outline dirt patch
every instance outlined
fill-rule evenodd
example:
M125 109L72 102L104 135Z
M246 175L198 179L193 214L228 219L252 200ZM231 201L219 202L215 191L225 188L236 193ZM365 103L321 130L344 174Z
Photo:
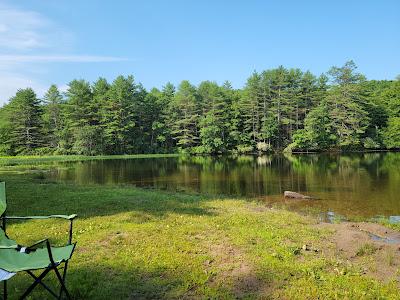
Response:
M344 259L346 263L358 267L364 273L382 281L396 280L400 282L399 270L400 264L400 233L378 224L361 222L361 223L346 222L338 224L329 224L325 223L316 225L317 228L326 228L335 232L329 239L325 245L323 251L327 257Z
M247 205L246 208L251 211L254 212L259 213L263 213L268 212L273 210L274 209L270 207L265 205L261 205L257 206Z
M116 232L108 234L108 235L103 239L98 242L98 245L106 247L108 247L111 245L119 244L123 244L125 239L126 239L130 236L127 233L118 231Z
M268 294L269 288L268 284L258 278L255 273L253 266L249 263L244 254L241 250L229 243L229 241L224 239L219 241L216 243L208 245L208 252L213 258L204 262L206 268L211 271L213 270L215 274L209 282L211 286L220 286L224 288L228 288L236 298L256 297L258 295Z
M210 287L228 291L235 299L252 298L257 298L271 290L266 282L258 278L252 265L246 257L244 252L229 241L227 237L216 237L213 239L204 238L204 236L198 235L193 237L204 246L205 252L209 253L210 259L204 261L204 271L212 275L207 284ZM197 295L195 287L186 293L183 299L193 299L202 298Z

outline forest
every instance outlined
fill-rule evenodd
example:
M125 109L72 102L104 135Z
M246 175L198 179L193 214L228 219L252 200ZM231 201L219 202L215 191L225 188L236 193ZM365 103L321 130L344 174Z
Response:
M168 82L161 90L154 88L148 91L131 76L118 76L112 83L101 77L94 84L82 79L71 80L65 92L61 92L56 85L51 85L41 100L31 88L21 89L0 109L0 155L39 155L56 154L103 155L149 153L234 154L275 152L282 151L346 151L400 148L400 76L395 80L367 80L365 76L357 72L357 67L352 60L339 67L333 67L324 74L317 76L308 71L280 66L277 68L251 74L243 89L234 89L228 81L220 85L212 81L203 81L197 87L185 79L176 87Z

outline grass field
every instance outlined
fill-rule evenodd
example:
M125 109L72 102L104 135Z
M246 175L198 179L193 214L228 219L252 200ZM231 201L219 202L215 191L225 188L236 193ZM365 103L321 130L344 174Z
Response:
M248 200L140 189L127 186L80 186L49 181L30 174L17 175L5 173L0 175L0 180L7 182L8 214L15 215L79 214L74 231L74 240L78 242L76 251L70 263L67 284L74 299L228 299L236 298L263 299L398 299L399 291L397 282L393 280L379 281L363 273L360 265L350 264L339 256L328 255L326 250L333 230L316 226L317 221L313 218L282 210L267 207L262 203ZM61 244L67 240L68 223L52 220L14 223L7 228L10 237L27 244L49 236L54 244ZM19 274L9 280L11 299L16 299L31 282L30 276ZM44 299L48 296L40 286L33 295L33 299ZM368 259L368 252L362 258Z
M114 155L94 156L72 155L64 155L34 156L0 156L0 166L10 166L40 164L58 162L83 161L88 160L95 160L118 159L125 159L130 158L134 159L145 158L173 157L178 157L180 154L137 154L133 155Z

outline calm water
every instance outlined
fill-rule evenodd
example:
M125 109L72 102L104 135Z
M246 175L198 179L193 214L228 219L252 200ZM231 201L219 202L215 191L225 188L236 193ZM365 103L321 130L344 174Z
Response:
M136 186L179 191L185 191L246 197L259 198L269 204L284 203L294 209L319 211L329 217L340 215L348 217L360 216L365 217L383 216L390 217L394 220L400 215L400 153L364 153L340 155L316 154L286 156L280 155L258 157L246 156L234 158L224 157L161 158L149 159L125 159L60 163L54 164L50 172L44 174L50 179L60 181L71 181L81 185L92 184L112 185L124 183ZM285 190L295 191L319 198L318 200L284 200L282 195Z

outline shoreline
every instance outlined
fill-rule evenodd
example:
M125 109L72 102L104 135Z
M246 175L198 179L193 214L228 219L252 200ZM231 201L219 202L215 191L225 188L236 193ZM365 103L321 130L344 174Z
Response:
M326 154L332 154L373 153L396 153L400 152L400 149L373 149L369 150L348 150L344 151L340 150L336 151L335 150L327 151L301 151L283 152L285 151L266 153L251 153L235 154L231 153L215 154L203 154L177 153L136 154L110 155L97 155L93 156L81 155L32 155L0 156L0 167L2 162L7 162L30 161L30 160L39 162L46 161L74 161L95 160L118 159L127 159L158 158L179 157L183 156L200 157L227 157L250 156L259 157L273 155L288 155L292 154L295 155L302 154L306 155L308 154L312 155L319 154L323 155Z

